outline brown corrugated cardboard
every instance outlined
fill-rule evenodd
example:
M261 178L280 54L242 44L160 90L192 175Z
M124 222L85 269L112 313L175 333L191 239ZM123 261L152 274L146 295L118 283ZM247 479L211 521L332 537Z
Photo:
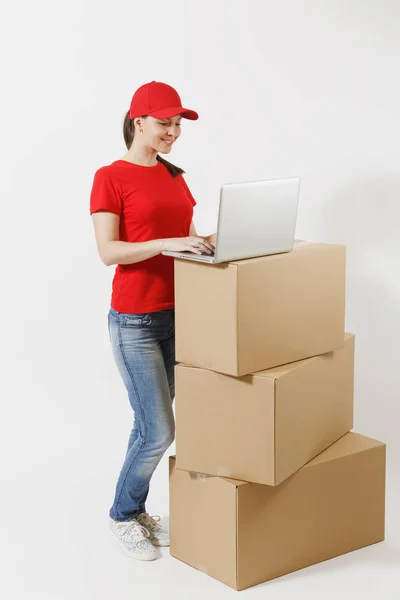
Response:
M170 549L171 555L234 588L240 590L331 558L383 540L385 529L385 467L386 447L384 443L353 432L349 432L277 487L272 487L217 476L205 476L176 469L175 457L169 457L170 479Z
M290 252L214 265L175 258L175 310L176 361L235 376L240 376L321 354L344 346L346 247L341 245L318 243L306 243L297 246Z
M237 378L205 369L179 364L175 368L176 456L177 468L207 474L224 476L274 486L280 483L353 428L354 350L355 334L346 333L344 347L321 355Z

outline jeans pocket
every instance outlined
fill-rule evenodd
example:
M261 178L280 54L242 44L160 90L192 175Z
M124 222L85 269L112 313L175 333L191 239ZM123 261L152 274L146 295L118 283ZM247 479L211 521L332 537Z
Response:
M151 325L152 321L151 315L147 313L143 314L120 314L120 327L127 328L141 328Z

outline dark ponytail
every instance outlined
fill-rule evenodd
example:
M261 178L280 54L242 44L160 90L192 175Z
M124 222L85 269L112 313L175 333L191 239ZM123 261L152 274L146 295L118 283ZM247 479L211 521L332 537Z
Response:
M123 134L126 146L129 151L136 133L135 129L134 119L130 119L129 115L127 112L124 119L123 128ZM174 165L163 158L159 155L156 156L157 160L166 166L166 167L174 178L180 174L185 173L185 171L179 167ZM145 115L140 117L145 120L149 116Z

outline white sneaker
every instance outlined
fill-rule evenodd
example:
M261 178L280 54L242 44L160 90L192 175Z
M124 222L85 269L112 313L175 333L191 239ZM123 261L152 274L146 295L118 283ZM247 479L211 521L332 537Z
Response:
M124 553L129 556L137 559L147 561L157 559L157 552L153 545L149 540L150 534L147 528L142 525L134 518L129 521L117 521L110 518L109 523L110 529L118 539L121 547Z
M156 522L160 520L160 515L156 515L150 516L148 513L144 512L137 517L138 522L142 525L149 531L150 535L150 540L153 545L158 546L170 546L169 532Z

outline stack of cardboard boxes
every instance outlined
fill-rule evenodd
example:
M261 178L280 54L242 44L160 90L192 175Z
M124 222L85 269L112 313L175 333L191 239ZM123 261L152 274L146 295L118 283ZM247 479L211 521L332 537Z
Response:
M353 427L354 353L355 335L345 332L346 247L339 245L297 241L292 252L214 265L175 259L175 319L176 353L175 382L176 456L169 456L170 506L170 555L239 590L385 539L385 443L350 431Z

